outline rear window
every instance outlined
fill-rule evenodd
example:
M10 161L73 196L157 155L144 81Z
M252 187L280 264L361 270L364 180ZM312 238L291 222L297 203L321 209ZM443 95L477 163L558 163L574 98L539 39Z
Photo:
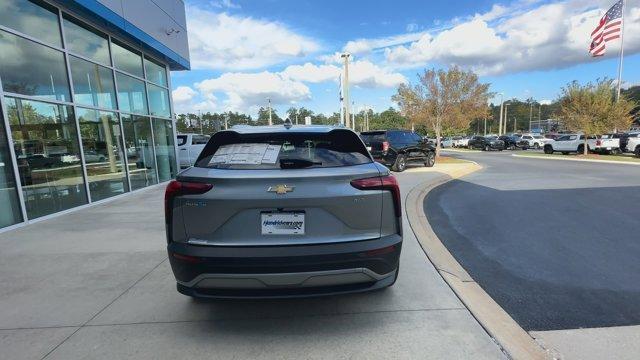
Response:
M187 140L187 136L185 135L178 135L177 138L177 146L182 146L186 144Z
M378 132L374 133L362 133L360 136L363 141L368 144L372 142L382 142L387 141L386 137L384 132Z
M225 131L216 133L208 142L196 163L197 167L224 169L270 169L293 168L320 168L350 166L371 163L372 160L364 145L357 135L351 131L338 129L325 133L312 133L290 132L251 134L240 134L234 131Z
M405 144L413 143L421 140L420 136L411 132L407 131L392 131L388 133L388 138L391 143Z

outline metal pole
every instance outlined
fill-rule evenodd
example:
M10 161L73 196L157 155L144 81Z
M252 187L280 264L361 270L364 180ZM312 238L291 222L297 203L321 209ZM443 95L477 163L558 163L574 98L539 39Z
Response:
M271 102L270 98L268 98L268 113L269 117L268 120L268 124L269 126L273 125L272 121L272 117Z
M349 83L349 74L348 70L349 60L350 53L344 53L340 56L344 59L344 77L343 79L344 83L343 88L343 92L345 108L345 118L346 124L345 124L347 128L351 128L351 123L350 125L351 120L350 115L351 110L350 107L350 103L349 96L350 98Z
M499 124L499 130L500 128L501 130L502 122L504 107L504 102L503 95L501 92L500 97L501 95L500 115ZM500 130L498 131L500 134Z
M530 111L529 128L529 132L531 132L532 124L532 116L533 102L531 102L530 105Z
M501 122L501 126L499 130L499 135L501 135L504 133L506 133L507 124L508 114L508 106L511 104L505 104L504 111L504 122L505 123Z
M487 119L485 116L484 121L484 136L486 136L487 132Z
M516 133L517 129L516 131L517 125L517 119L514 115L514 123L513 132Z
M622 77L623 67L624 45L624 15L626 2L623 0L622 3L622 10L621 33L621 45L619 55L618 75L617 90L617 101L621 100L620 99L621 91Z
M198 119L200 127L201 133L202 136L203 134L203 126L202 119L201 110L198 110Z

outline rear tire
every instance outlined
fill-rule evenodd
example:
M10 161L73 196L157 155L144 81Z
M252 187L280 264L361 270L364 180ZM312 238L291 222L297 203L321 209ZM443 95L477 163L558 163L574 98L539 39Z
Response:
M554 151L551 145L545 145L544 148L544 153L547 154L553 154L554 152Z
M584 145L579 145L577 149L577 153L578 155L583 154L584 154Z
M640 145L638 145L635 149L634 153L636 157L639 157L640 159Z
M540 148L540 147L539 143L535 143L534 145L534 149L539 150Z
M396 158L396 160L393 166L392 170L396 172L403 172L406 168L406 159L404 154L399 154Z
M435 153L433 152L429 152L427 155L426 161L425 161L424 165L427 167L433 167L435 164Z

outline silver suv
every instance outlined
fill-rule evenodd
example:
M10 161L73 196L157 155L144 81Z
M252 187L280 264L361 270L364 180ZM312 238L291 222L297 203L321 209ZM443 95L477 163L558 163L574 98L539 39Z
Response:
M182 172L167 186L165 197L166 229L169 257L179 292L194 297L281 297L317 295L364 291L391 286L397 280L402 239L400 191L396 180L384 166L375 162L356 133L348 129L322 126L275 127L242 127L216 133L208 142L193 167Z

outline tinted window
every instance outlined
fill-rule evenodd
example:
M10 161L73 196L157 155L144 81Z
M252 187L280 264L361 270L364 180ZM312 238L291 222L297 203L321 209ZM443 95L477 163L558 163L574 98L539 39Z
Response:
M148 88L149 106L150 114L163 117L170 117L169 96L168 90L148 83Z
M409 144L414 143L419 140L420 138L421 137L417 136L417 140L413 133L406 131L393 131L388 133L387 137L391 143L402 144Z
M62 43L58 24L58 15L56 10L38 1L18 0L0 0L0 24L50 44L60 47Z
M343 130L334 130L327 133L283 133L261 134L241 134L231 131L225 131L214 134L200 156L196 166L201 167L236 169L279 169L283 163L299 162L304 168L317 167L337 167L363 164L372 162L366 149L356 135L349 131Z
M387 141L386 136L384 132L380 132L378 133L363 133L360 135L362 139L365 143L369 144L372 142L382 142Z
M208 141L210 137L209 136L205 136L199 135L201 136L193 136L192 140L192 144L195 145L200 145L207 144Z
M75 20L73 20L65 16L63 22L64 24L65 38L67 48L72 51L83 56L106 65L110 65L108 41L106 36Z
M165 67L145 57L144 61L147 80L166 87L167 85L167 80Z
M140 54L130 49L124 45L119 44L115 42L112 42L112 54L115 67L121 70L142 78L143 76L142 58Z
M182 146L186 144L187 142L188 136L184 135L178 135L177 138L177 146Z
M112 70L78 58L71 56L69 58L71 68L75 102L80 104L104 108L116 109L116 98Z
M69 101L70 94L65 63L62 51L61 52L0 30L0 75L4 91L39 97L45 99L53 99L61 101Z
M141 113L146 114L148 110L147 103L145 86L144 82L136 79L132 77L117 73L116 78L118 89L118 102L121 110L134 113Z

